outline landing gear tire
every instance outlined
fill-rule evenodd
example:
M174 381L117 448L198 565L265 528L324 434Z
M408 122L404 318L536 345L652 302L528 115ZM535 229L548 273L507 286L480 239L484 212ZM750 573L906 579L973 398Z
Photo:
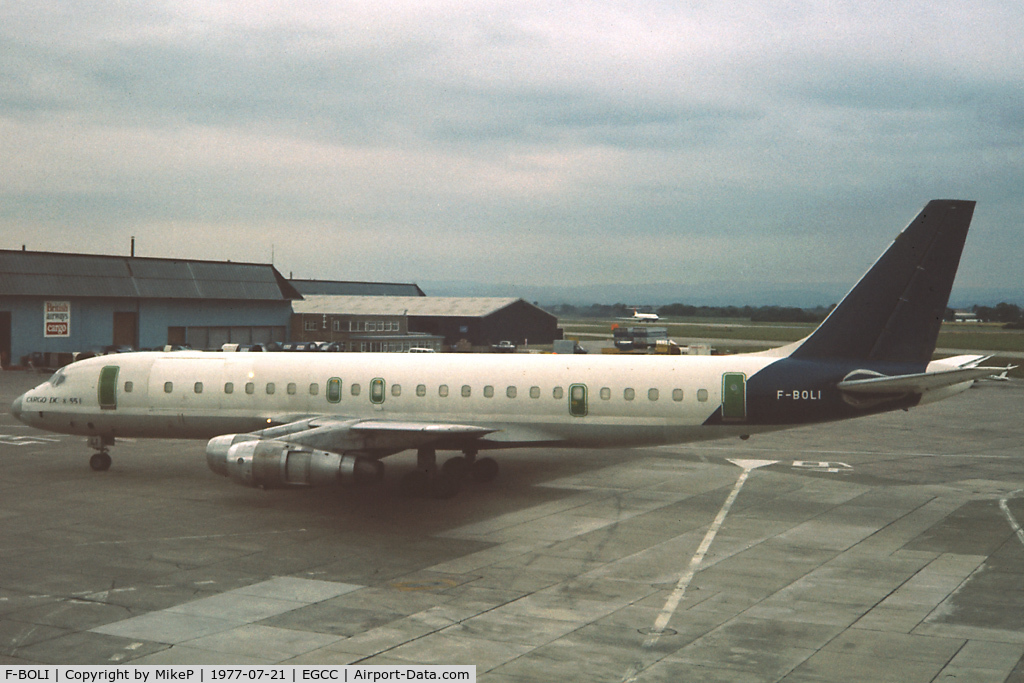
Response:
M442 476L451 478L457 481L462 481L470 471L470 464L467 458L459 456L448 459L449 460L445 461L441 469Z
M488 482L492 481L497 477L499 468L498 464L494 459L485 457L474 461L472 465L472 475L475 480L481 482Z
M108 471L111 465L112 460L109 454L105 452L97 452L90 457L89 464L92 470L97 471Z

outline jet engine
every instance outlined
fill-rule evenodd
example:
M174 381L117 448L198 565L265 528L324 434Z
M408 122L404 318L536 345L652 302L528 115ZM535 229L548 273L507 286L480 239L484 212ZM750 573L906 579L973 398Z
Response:
M241 485L266 488L337 485L345 481L362 482L380 479L383 475L383 464L375 459L341 454L294 445L283 441L260 440L250 435L228 435L211 439L207 447L208 466L216 473L229 477Z

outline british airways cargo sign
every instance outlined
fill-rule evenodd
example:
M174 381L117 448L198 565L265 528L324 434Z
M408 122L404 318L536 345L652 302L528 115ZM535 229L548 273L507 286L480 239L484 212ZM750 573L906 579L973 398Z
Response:
M70 327L71 309L70 302L66 301L44 301L44 337L70 337Z

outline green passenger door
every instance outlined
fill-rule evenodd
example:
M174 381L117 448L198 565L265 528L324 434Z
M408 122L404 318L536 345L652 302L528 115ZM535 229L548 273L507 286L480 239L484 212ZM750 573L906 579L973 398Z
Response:
M119 372L119 366L106 366L101 369L98 387L98 402L101 409L110 410L116 409L117 405L117 380Z
M587 397L587 387L583 384L572 384L569 388L569 411L572 416L579 417L584 417L588 414Z
M745 385L746 377L744 373L737 373L724 373L722 377L722 417L726 420L746 420L746 398Z

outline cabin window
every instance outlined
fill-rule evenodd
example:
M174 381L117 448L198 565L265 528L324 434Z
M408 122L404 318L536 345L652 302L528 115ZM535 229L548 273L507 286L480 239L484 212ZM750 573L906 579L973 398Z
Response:
M127 393L131 393L133 390L133 382L131 381L126 381L124 384L124 392Z
M439 385L439 397L448 397L449 393L449 389L447 385Z
M540 388L536 386L532 386L529 391L530 398L535 399L540 398Z
M317 383L311 383L309 386L309 396L317 396L319 392L319 387ZM340 400L340 384L339 386L338 394Z
M554 387L552 394L553 398L558 400L562 399L564 395L564 391L562 387Z
M418 384L416 388L416 395L419 397L424 397L426 394L426 386L422 384Z
M327 381L326 396L329 403L337 403L341 401L342 395L342 381L338 378L332 378ZM319 387L315 384L311 384L311 394L313 387Z
M173 382L168 381L164 383L164 392L169 394L172 393L173 389Z
M506 397L513 399L517 397L517 386L508 386L506 390Z
M651 401L655 401L659 400L659 390L656 388L651 388L648 392L648 399Z
M297 392L297 387L296 383L288 383L286 389L288 395L295 395Z
M635 390L631 388L626 388L624 391L624 398L626 401L630 401L634 400L635 396Z
M484 387L483 392L485 398L492 398L494 395L494 387L489 385Z
M400 384L393 384L391 390L392 396L397 397L401 395L402 388Z
M227 394L232 394L234 389L234 386L232 382L227 382L224 386L224 393Z
M683 401L684 397L684 393L682 389L677 388L673 390L672 397L673 401L679 402Z
M275 383L267 383L266 386L266 392L268 395L272 395L275 393L276 389Z
M697 392L697 400L700 402L707 402L709 397L708 390L704 389L699 389Z
M471 389L470 385L463 385L461 389L461 393L462 397L467 397L467 398L471 396Z
M611 396L611 391L609 387L604 387L600 389L599 395L602 400L610 400Z
M385 399L385 381L381 378L374 378L370 384L370 401L374 404L382 404Z
M203 393L203 383L201 382L195 382L194 387L194 393L199 394Z
M361 391L361 386L357 383L351 384L351 396L359 396Z
M254 383L250 382L245 384L245 393L249 395L253 395L255 390L255 387Z

